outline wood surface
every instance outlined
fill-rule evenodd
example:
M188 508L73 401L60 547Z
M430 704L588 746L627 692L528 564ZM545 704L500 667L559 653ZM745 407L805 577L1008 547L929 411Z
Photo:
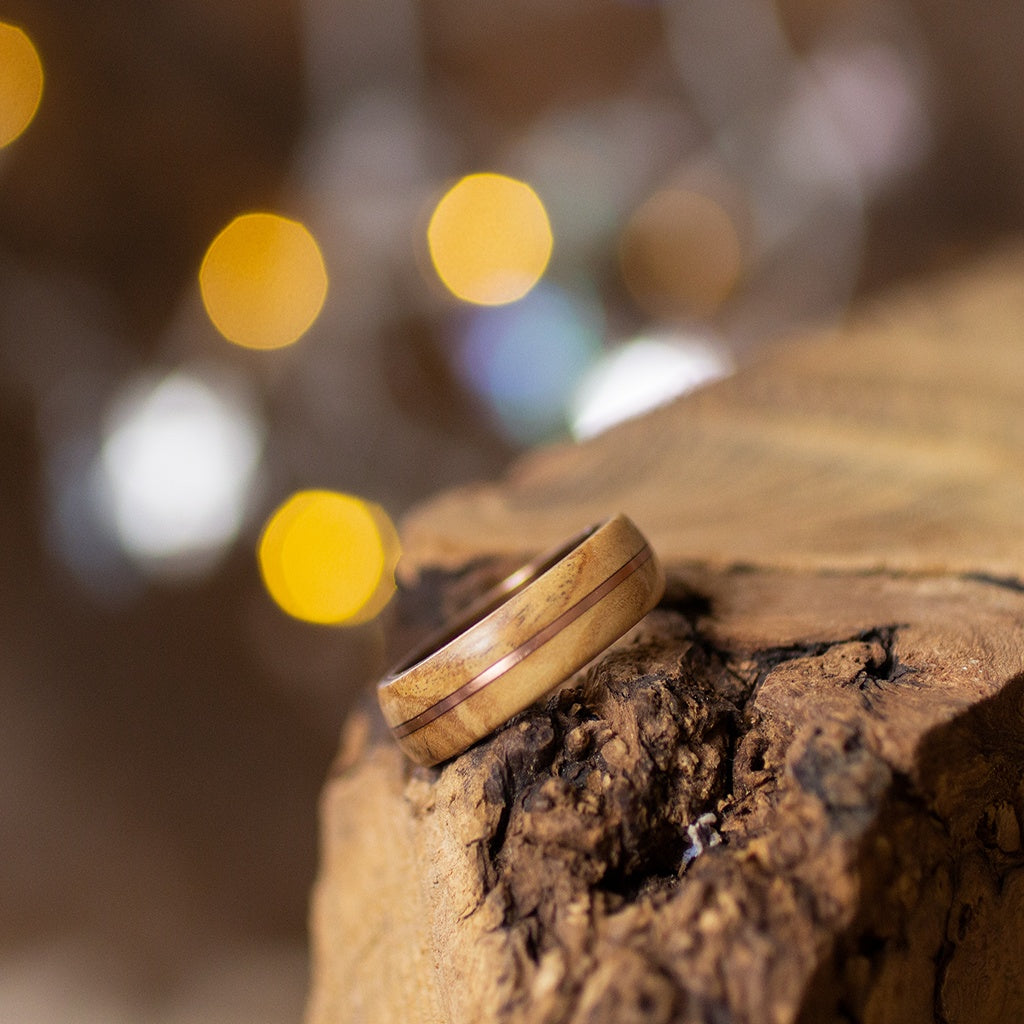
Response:
M406 522L407 581L395 637L426 630L527 556L601 513L620 509L634 517L667 563L668 589L659 608L560 692L440 769L411 768L373 710L353 718L322 799L322 861L313 904L314 967L308 1024L377 1021L607 1024L627 1022L979 1022L1024 1020L1024 848L1024 541L1017 520L1023 502L1024 259L1010 253L963 274L918 286L860 313L843 330L783 345L730 381L583 445L532 453L503 481L439 496Z
M584 444L552 449L521 460L504 480L446 492L416 509L404 522L405 572L412 578L420 565L457 567L482 554L520 553L526 547L551 545L584 524L619 509L632 516L666 562L692 560L723 566L739 562L814 571L819 569L972 572L1024 579L1024 532L1016 525L1024 500L1024 250L1001 253L973 269L903 290L860 310L846 326L774 346L735 376Z

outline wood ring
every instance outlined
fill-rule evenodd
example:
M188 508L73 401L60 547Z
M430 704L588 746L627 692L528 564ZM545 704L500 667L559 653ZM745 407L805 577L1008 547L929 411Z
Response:
M656 605L664 590L664 573L649 543L626 516L619 514L520 568L389 672L378 684L378 698L385 719L403 750L416 762L429 766L449 759L496 730L514 715L540 699L612 644Z

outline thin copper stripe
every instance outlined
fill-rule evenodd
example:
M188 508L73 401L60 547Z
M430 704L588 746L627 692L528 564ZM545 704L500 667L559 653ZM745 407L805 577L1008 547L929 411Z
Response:
M635 571L651 559L653 552L646 543L643 548L594 589L513 650L442 699L410 719L392 728L395 737L401 739L423 728L474 694L488 686L537 650L599 602Z

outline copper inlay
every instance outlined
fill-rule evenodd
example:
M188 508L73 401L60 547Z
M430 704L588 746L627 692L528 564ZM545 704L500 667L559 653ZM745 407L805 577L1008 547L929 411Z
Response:
M403 738L423 728L474 694L485 688L533 653L604 598L629 576L652 558L652 550L646 544L642 549L595 588L516 648L439 701L410 719L393 727L395 738Z

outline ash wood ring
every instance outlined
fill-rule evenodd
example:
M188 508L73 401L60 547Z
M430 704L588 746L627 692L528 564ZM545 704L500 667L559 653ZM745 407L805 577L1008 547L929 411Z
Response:
M514 715L545 695L614 642L653 608L664 592L664 572L647 541L628 517L620 514L522 567L487 594L458 619L395 667L378 685L378 697L384 717L401 747L413 760L428 766L447 760L494 731Z

